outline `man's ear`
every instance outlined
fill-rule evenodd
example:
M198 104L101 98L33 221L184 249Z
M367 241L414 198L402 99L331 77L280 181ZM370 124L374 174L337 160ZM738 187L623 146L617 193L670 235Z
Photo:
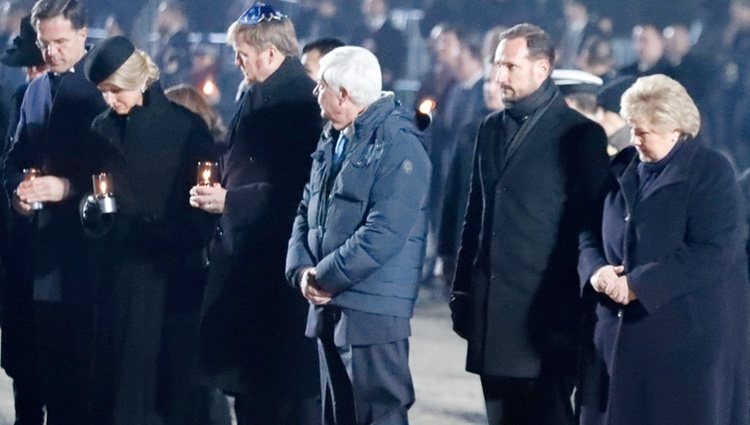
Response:
M348 99L349 101L349 94L348 90L344 88L340 88L339 91L339 101L340 105L343 105Z
M535 67L542 77L542 79L546 79L551 73L551 63L546 59L538 59L534 65Z
M268 55L267 64L271 64L274 62L275 56L279 54L279 53L275 46L272 45L272 46L267 49Z

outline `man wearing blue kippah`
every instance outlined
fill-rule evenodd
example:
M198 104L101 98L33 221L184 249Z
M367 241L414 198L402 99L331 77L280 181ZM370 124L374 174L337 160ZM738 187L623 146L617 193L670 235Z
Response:
M190 205L219 216L211 250L209 274L204 300L201 330L200 367L210 384L235 397L235 411L239 425L297 425L320 424L318 371L315 344L303 335L307 307L304 297L284 283L284 264L287 236L293 222L299 195L303 189L316 141L322 126L313 92L314 84L298 59L298 47L293 24L288 17L268 5L256 3L228 28L228 41L236 52L235 61L249 87L238 104L220 160L221 181L213 185L199 185L191 189Z

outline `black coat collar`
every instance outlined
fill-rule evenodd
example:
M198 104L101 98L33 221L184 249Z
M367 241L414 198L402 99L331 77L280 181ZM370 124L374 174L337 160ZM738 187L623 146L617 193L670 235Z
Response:
M654 181L640 196L640 201L646 200L662 188L688 180L689 176L689 168L700 141L696 139L690 139L680 142L685 144L675 155L660 174ZM638 195L638 189L637 168L640 160L636 154L626 169L618 179L627 203L631 206L635 205Z

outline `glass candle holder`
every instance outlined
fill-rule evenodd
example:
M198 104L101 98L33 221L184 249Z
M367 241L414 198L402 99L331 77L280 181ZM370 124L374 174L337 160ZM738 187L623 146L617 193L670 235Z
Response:
M197 185L202 186L210 186L218 182L218 163L209 161L200 161L197 165Z
M102 214L110 214L117 211L117 207L114 196L112 178L109 173L101 173L92 175L92 179L93 193Z
M23 170L24 181L31 181L38 177L42 176L41 170L34 168L28 168ZM32 210L40 210L44 208L43 203L41 202L34 202L30 204Z

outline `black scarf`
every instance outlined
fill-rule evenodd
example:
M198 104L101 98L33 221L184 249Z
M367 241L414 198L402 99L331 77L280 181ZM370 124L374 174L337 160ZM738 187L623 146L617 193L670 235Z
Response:
M657 178L668 164L676 155L684 143L682 140L675 144L667 155L663 158L654 162L642 162L638 164L637 169L639 188L639 194L642 194Z
M505 102L506 107L504 115L503 124L505 128L506 136L504 148L506 154L511 151L511 146L517 146L534 125L535 125L539 118L559 92L551 77L547 78L537 90L530 95L517 101Z
M507 113L515 121L520 122L550 102L554 96L558 89L551 78L547 78L538 89L527 97L514 101L504 101Z

